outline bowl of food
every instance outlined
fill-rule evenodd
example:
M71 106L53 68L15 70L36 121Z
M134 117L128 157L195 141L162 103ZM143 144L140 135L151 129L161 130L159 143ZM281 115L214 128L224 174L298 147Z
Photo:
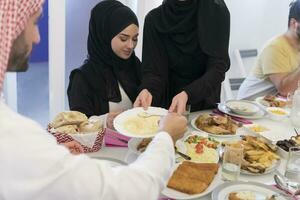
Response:
M253 115L259 111L260 109L256 104L250 101L242 100L230 100L225 103L226 107L230 109L230 111L231 111L237 114L242 115Z
M202 136L194 133L188 136L182 140L179 140L176 144L177 147L179 151L189 156L190 157L192 162L205 163L218 163L219 160L218 149L220 142L212 138Z
M267 113L268 112L270 119L277 121L283 120L284 119L289 115L288 111L285 110L281 108L277 107L269 107L267 108L266 109Z
M104 128L103 121L97 116L92 116L89 118L84 114L77 111L66 111L58 114L48 126L47 131L54 135L58 143L64 143L74 141L78 142L82 147L84 149L84 153L96 152L100 150L103 144L104 132Z

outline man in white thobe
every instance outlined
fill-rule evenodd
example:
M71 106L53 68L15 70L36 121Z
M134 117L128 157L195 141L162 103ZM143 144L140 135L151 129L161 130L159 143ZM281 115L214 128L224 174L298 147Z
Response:
M186 125L186 118L170 113L161 123L162 131L157 134L145 152L133 163L128 166L124 166L112 168L107 164L97 162L85 155L74 155L66 148L57 144L56 140L35 122L12 111L4 102L0 99L0 200L96 200L100 199L107 200L117 200L121 199L136 200L156 200L165 186L174 165L174 142L183 135ZM37 23L38 19L42 12L42 0L0 0L0 94L2 90L5 71L25 71L27 67L27 59L32 49L32 45L39 42L40 38Z

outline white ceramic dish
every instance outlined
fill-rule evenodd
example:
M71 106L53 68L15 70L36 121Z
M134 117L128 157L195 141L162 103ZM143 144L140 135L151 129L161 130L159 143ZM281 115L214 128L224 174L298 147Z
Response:
M191 134L182 139L177 141L176 144L176 146L178 150L179 151L187 155L188 155L187 152L187 147L185 145L185 140L189 138L191 136L195 135L207 138L208 137L203 136L200 132L200 134L195 132ZM203 161L203 162L191 160L192 162L205 163L218 163L219 161L218 148L216 148L214 153L215 153L214 161L212 162ZM220 143L219 144L220 146Z
M142 138L147 138L155 136L158 133L156 132L151 133L139 134L133 133L129 131L124 128L124 124L128 118L138 116L139 113L145 112L143 108L142 107L139 107L135 108L125 111L117 116L114 120L114 126L117 131L121 134L129 137ZM149 107L147 111L152 114L165 115L167 115L168 111L166 109L155 107Z
M254 103L250 101L244 100L230 100L225 102L226 107L228 108L234 113L241 115L250 116L248 115L253 115L258 112L259 112L260 109L257 104Z
M277 121L279 121L283 120L287 117L289 116L289 112L282 108L276 107L267 107L266 110L268 112L270 119ZM280 113L275 113L277 112L276 111L279 112ZM281 113L283 114L278 114Z
M260 136L264 138L271 143L276 143L277 139L277 135L275 134L274 133L274 128L267 125L253 124L248 124L243 126L246 133L244 134L249 134L255 136ZM258 130L253 130L253 128L255 128ZM260 129L262 130L259 130Z
M194 199L199 198L206 195L210 193L219 185L223 183L223 182L221 179L221 167L219 167L219 171L218 172L214 178L214 179L207 189L203 192L198 194L192 195L191 195L177 191L173 189L169 188L165 188L162 192L162 194L170 198L179 200L190 199ZM176 168L180 165L176 165L175 169L174 170L175 172Z
M258 200L264 200L268 197L270 197L274 194L283 194L283 196L280 196L276 197L276 200L289 200L292 198L286 198L284 192L283 192L273 187L259 183L255 182L248 182L237 181L233 182L227 182L220 185L215 189L214 190L212 194L212 200L228 200L228 197L230 193L235 192L250 191L254 193L256 197L255 199Z
M258 119L263 118L266 114L266 112L262 109L258 109L260 110L256 113L252 115L241 115L234 113L228 108L227 107L225 104L221 103L219 104L218 105L218 109L222 112L231 116L243 118L248 119Z
M267 168L264 173L253 173L246 170L241 169L241 174L256 176L259 176L271 173L275 171L279 166L281 161L280 160L276 160L276 162L275 160L271 167Z
M271 129L266 126L258 124L247 124L243 126L249 130L249 131L259 134L270 131L270 130Z
M270 107L269 103L268 102L264 100L264 96L260 97L257 97L255 100L256 103L264 107ZM286 101L286 99L276 97L275 100ZM284 108L287 106L283 107Z

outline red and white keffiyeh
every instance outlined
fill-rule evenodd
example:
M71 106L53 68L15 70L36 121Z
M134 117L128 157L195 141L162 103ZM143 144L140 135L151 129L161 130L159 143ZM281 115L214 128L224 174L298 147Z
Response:
M25 28L27 22L30 17L42 7L44 0L0 0L0 93L2 90L4 80L4 76L7 68L8 62L9 57L13 41L18 37Z

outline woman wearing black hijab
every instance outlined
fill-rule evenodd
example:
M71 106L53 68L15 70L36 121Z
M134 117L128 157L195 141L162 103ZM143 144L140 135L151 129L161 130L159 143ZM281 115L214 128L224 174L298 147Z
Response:
M136 47L138 34L138 21L136 16L130 9L119 2L114 0L104 0L95 6L92 10L89 24L88 47L88 57L82 66L72 71L70 75L70 81L67 92L68 96L70 109L82 112L88 116L97 115L101 115L110 112L117 112L132 107L132 103L136 99L138 92L138 87L140 84L140 72L141 64L138 58L135 56L134 49Z
M169 112L175 112L182 114L185 110L187 104L191 105L191 110L194 111L215 107L216 103L220 101L220 92L221 84L230 65L228 50L230 26L230 14L223 0L165 0L162 5L149 12L145 19L143 46L143 78L141 88L142 89L133 106L140 106L147 107L151 105L169 107Z

